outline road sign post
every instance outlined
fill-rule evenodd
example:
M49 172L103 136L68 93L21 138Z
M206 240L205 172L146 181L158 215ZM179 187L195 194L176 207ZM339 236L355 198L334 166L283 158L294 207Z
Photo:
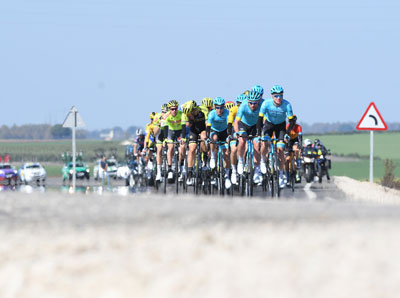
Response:
M72 186L73 192L75 192L76 182L76 128L80 128L85 126L83 120L75 106L73 106L67 116L65 120L64 119L63 127L67 127L72 129L72 161L73 165L72 182Z
M359 122L356 128L358 130L370 130L370 168L369 179L372 184L373 181L373 170L374 140L374 136L373 131L382 131L387 130L387 126L376 106L374 102L371 102L366 111Z

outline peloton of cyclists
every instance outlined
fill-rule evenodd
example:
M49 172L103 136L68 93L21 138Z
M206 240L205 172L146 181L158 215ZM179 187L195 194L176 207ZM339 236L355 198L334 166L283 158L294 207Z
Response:
M272 135L276 137L279 165L279 183L282 188L286 185L285 164L285 139L292 146L297 158L300 157L300 145L302 141L302 128L296 123L297 117L293 115L291 103L284 98L284 90L280 85L274 85L271 89L271 98L263 99L264 90L259 84L236 97L236 106L232 101L228 110L224 98L217 97L213 100L207 97L202 100L202 105L198 106L196 102L192 100L185 102L181 107L183 111L178 110L179 104L175 99L161 106L161 113L152 114L153 135L155 139L157 151L157 171L156 180L161 181L162 150L163 146L167 146L168 179L173 179L172 164L172 159L174 151L174 142L179 142L179 163L181 177L186 174L184 163L186 152L186 143L188 147L187 164L188 171L187 184L191 185L192 181L194 162L198 140L204 141L200 144L201 151L205 153L203 163L207 164L207 154L209 158L209 165L211 169L215 168L218 148L215 142L219 141L226 142L223 149L225 172L225 185L228 189L232 184L237 184L237 175L243 175L245 161L244 158L247 148L247 137L252 136L254 148L254 184L260 184L266 171L268 154ZM207 153L206 140L210 140L210 152ZM228 145L231 151L229 156ZM265 142L260 142L261 137ZM232 168L232 175L229 174Z

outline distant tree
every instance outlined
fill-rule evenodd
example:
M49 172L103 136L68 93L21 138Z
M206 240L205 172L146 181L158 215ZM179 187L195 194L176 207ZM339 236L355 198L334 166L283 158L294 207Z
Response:
M71 129L69 128L65 128L60 124L55 124L51 129L51 134L54 139L62 139L66 138L71 137L72 133Z

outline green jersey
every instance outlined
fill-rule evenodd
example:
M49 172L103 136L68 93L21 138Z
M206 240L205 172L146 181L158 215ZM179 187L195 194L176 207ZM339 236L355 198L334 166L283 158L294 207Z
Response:
M163 122L163 127L168 126L168 129L176 131L176 130L180 130L182 129L182 125L186 123L188 120L187 121L187 116L181 111L177 111L177 113L175 117L169 112L167 117Z

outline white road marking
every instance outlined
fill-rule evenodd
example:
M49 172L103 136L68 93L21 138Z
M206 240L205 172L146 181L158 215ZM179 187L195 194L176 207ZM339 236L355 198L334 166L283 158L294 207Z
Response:
M311 200L315 200L317 197L317 196L314 192L310 191L312 190L310 189L313 183L314 182L310 182L305 185L304 190L306 194L310 201Z

